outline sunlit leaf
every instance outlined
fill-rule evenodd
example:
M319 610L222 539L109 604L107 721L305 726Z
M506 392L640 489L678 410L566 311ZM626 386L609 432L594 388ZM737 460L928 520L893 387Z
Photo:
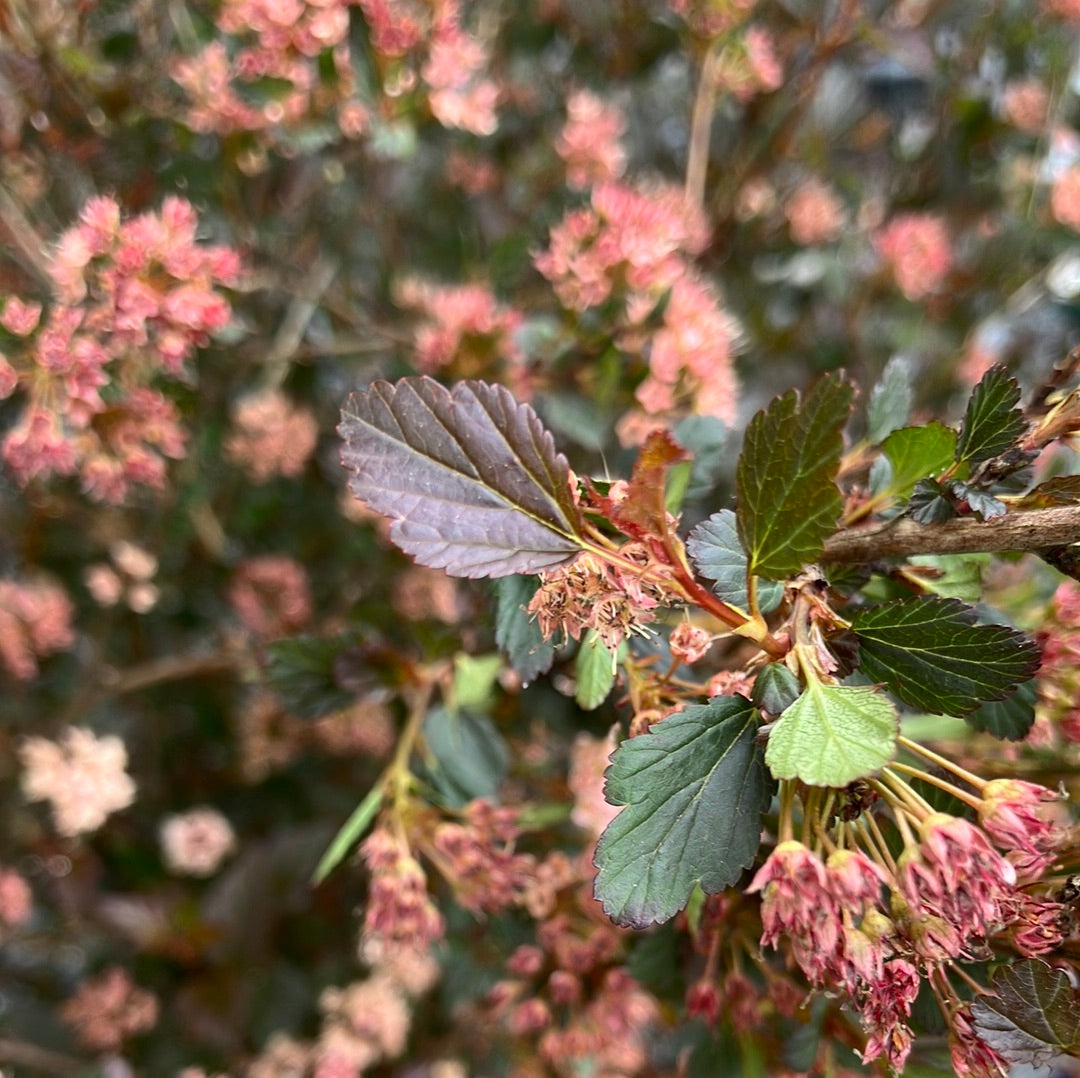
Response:
M587 711L596 709L608 696L615 683L618 657L605 646L595 631L590 629L583 637L575 659L576 686L575 691L575 700L582 709ZM623 653L623 645L619 653Z
M565 562L579 550L579 515L573 500L568 466L530 406L518 403L504 387L473 381L459 383L450 391L427 377L402 379L396 383L376 382L349 397L338 429L344 440L342 462L353 472L348 484L353 494L392 520L390 535L395 544L422 563L457 576L494 577L531 572Z
M750 421L737 467L737 518L739 538L748 558L748 572L780 580L820 556L826 538L833 533L844 501L835 483L843 448L842 432L852 403L853 388L839 373L832 373L819 380L803 400L793 390L776 399Z
M769 770L775 778L798 779L809 785L842 787L857 779L873 774L890 761L894 755L898 726L895 710L886 697L874 687L833 685L810 681L802 695L786 709L770 731L765 758Z
M891 464L891 475L886 489L894 497L900 499L907 498L919 480L934 476L952 463L957 439L956 432L938 423L931 423L920 427L904 427L893 431L883 440L882 450Z
M606 777L605 797L613 804L625 806L604 831L597 846L595 891L606 912L619 924L638 928L668 920L684 907L697 883L708 893L715 893L734 883L753 859L760 843L761 817L773 790L757 742L758 715L745 697L717 697L705 705L692 705L666 718L650 732L624 741L613 755Z

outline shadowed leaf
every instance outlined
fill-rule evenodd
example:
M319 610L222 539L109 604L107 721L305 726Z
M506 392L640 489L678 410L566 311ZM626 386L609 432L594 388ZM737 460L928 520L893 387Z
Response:
M391 518L391 540L420 563L461 577L494 577L531 572L565 562L579 550L579 515L573 500L567 463L531 408L517 402L505 388L474 381L459 383L450 391L427 377L403 379L396 383L377 382L348 398L338 430L344 441L342 463L351 470L350 491L373 509Z
M1021 398L1021 390L1016 380L1001 365L988 370L970 396L956 447L956 460L960 462L978 463L996 456L1011 447L1025 430L1026 422L1021 411L1016 406Z
M669 919L684 907L698 883L706 893L715 893L734 883L753 859L760 842L760 817L773 791L756 738L757 714L748 700L739 696L715 698L706 705L692 705L666 718L649 733L624 741L613 755L606 777L605 795L610 803L625 806L604 831L597 846L595 891L606 912L619 924L639 928Z
M525 611L538 586L538 578L522 575L511 575L496 581L495 641L513 668L526 684L551 668L557 650L553 641L545 640L536 620Z
M687 540L687 551L699 574L715 582L714 592L724 601L744 609L748 606L747 590L747 558L738 537L735 514L731 510L723 509L713 514L694 528ZM758 589L759 608L764 612L770 612L779 602L783 593L783 584L766 581Z

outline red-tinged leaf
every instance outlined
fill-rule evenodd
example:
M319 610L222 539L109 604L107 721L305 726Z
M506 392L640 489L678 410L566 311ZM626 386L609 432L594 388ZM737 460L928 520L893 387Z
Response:
M635 463L626 498L613 508L611 520L620 530L634 538L652 537L661 538L668 530L665 492L668 472L673 465L691 459L689 455L666 430L654 430L647 438Z
M530 573L565 562L580 550L580 517L572 495L568 465L532 408L516 401L505 388L471 380L448 389L426 377L403 379L393 384L380 381L349 397L338 429L344 440L342 463L351 470L350 491L373 509L391 518L391 540L422 564L464 577L499 577L517 573Z

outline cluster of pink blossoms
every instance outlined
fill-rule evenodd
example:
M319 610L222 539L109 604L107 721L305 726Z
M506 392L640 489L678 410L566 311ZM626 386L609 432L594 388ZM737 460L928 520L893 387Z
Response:
M127 1039L153 1028L157 1022L159 1009L155 994L138 987L124 968L112 967L100 976L83 982L75 995L62 1006L60 1014L64 1022L72 1028L78 1041L90 1051L116 1053Z
M482 284L438 285L410 277L400 282L395 290L395 300L399 305L417 310L424 318L415 335L415 364L425 374L449 370L455 378L489 377L502 381L523 397L529 397L524 355L516 338L523 321L520 310L499 304L489 287Z
M977 804L978 823L926 809L919 817L908 800L891 806L906 846L895 860L882 848L878 825L840 824L841 833L851 844L816 852L794 838L778 843L747 891L762 893L762 945L777 947L785 939L792 957L813 988L843 992L856 1006L867 1032L864 1063L883 1056L893 1068L902 1069L912 1046L909 1013L922 981L928 981L951 1018L953 1065L959 1075L998 1073L976 1066L983 1059L1004 1067L1004 1062L976 1036L968 1008L949 988L944 974L957 962L985 956L992 940L1030 957L1048 953L1061 944L1065 928L1062 904L1030 891L1056 859L1061 833L1038 809L1056 794L1018 779L983 783L979 797L964 796ZM883 793L901 789L894 776L883 785Z
M937 293L945 282L953 264L953 249L947 227L939 216L923 213L909 213L897 216L874 237L874 244L879 254L890 267L897 285L908 300L917 301Z
M246 560L236 571L228 589L229 601L244 627L255 636L271 639L287 635L303 628L311 620L313 608L307 573L299 563L286 555L264 555Z
M1045 741L1061 741L1074 746L1080 744L1080 586L1070 580L1065 580L1057 588L1038 637L1042 650L1042 664L1039 671L1037 721L1031 735Z
M248 477L255 483L264 483L275 476L296 477L302 473L316 446L318 435L318 423L310 409L294 406L281 390L266 390L243 398L232 409L232 429L226 441L225 452L230 459L244 468Z
M25 411L0 448L4 460L20 484L52 475L79 475L88 494L101 501L120 502L132 484L162 488L165 477L165 459L183 457L186 437L176 408L153 384L159 376L188 378L187 362L231 317L231 307L219 289L236 281L240 268L238 254L227 247L202 245L196 241L197 219L193 206L181 198L166 197L160 211L122 221L119 204L110 197L94 197L84 205L78 224L63 234L49 263L55 301L42 322L41 308L10 296L0 312L0 323L19 352L14 365L0 357L0 391L7 395L21 385L28 396Z
M119 737L111 735L100 738L86 728L68 727L59 743L40 737L29 737L19 746L18 755L23 770L21 780L24 796L30 801L47 801L51 803L55 827L62 836L73 836L97 830L110 814L128 807L134 802L136 785L126 771L128 759L125 745Z
M295 126L310 115L325 114L336 108L342 133L353 138L367 127L367 110L355 95L355 76L348 44L350 0L226 0L219 10L217 28L230 40L215 39L194 55L178 59L172 66L171 77L183 88L192 102L185 121L195 131L226 134L235 131L279 132ZM334 66L334 79L328 83L321 78L317 59L326 51ZM271 79L278 80L279 91L260 101L258 87ZM252 87L250 95L237 90L245 86Z
M619 178L626 167L626 153L620 141L626 127L626 121L621 109L604 101L589 91L577 90L569 95L566 102L567 120L555 144L555 150L566 165L566 184L573 189L582 189Z
M42 579L28 581L0 580L0 666L18 680L29 680L37 676L39 659L69 647L75 641L72 626L74 607L64 590L58 585Z
M693 271L691 259L706 248L710 230L700 209L688 202L681 190L663 185L636 189L613 181L594 187L588 207L572 211L551 232L549 248L535 257L536 268L550 281L562 305L575 313L615 304L616 342L626 353L646 356L649 373L635 391L639 404L649 415L661 415L689 402L699 413L716 415L727 422L734 421L737 389L731 361L741 331L736 320L724 309L714 288ZM654 330L648 322L663 305L662 323Z

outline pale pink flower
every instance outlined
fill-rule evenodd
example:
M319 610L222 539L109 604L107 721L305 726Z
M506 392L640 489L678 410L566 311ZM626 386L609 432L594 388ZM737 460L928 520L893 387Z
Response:
M917 301L937 292L945 282L953 262L952 245L946 225L940 217L925 213L911 213L897 216L875 236L874 241L879 253L891 266L898 287L909 300Z
M1075 22L1080 22L1080 0L1041 0L1041 8L1045 13Z
M1054 182L1052 187L1050 204L1053 217L1060 223L1076 231L1080 231L1080 164L1075 164L1063 172Z
M182 814L167 817L160 826L160 841L166 868L175 874L202 877L214 875L222 861L236 849L236 836L228 820L217 810L210 808L197 808Z
M267 555L249 559L243 563L237 571L229 588L229 599L237 615L246 628L255 635L270 638L283 636L303 628L312 617L312 604L307 574L303 567L293 559L283 555Z
M1027 134L1038 135L1044 131L1048 119L1050 99L1046 86L1038 79L1029 78L1007 82L1003 89L1000 104L1001 114L1005 120Z
M374 50L388 57L399 57L404 55L422 42L428 32L432 14L430 5L420 0L357 0L368 24Z
M816 178L812 178L800 184L787 201L784 208L792 238L795 243L805 246L813 246L829 243L838 238L845 223L844 205L831 188Z
M42 310L41 304L35 303L25 303L17 297L13 296L8 298L0 315L0 325L15 336L24 337L32 333L39 323Z
M126 772L128 757L123 741L114 734L98 738L91 730L69 726L58 743L39 737L29 737L19 746L18 753L23 770L21 781L24 796L30 801L50 801L56 830L62 835L72 836L93 831L100 827L110 814L130 806L135 799L135 783Z
M611 804L603 797L604 773L610 761L611 754L615 751L617 727L613 727L605 738L599 739L585 733L578 733L571 748L568 784L573 801L570 820L588 833L596 840L620 810L617 806Z
M28 581L0 580L0 665L18 680L29 680L37 675L39 659L70 647L74 640L73 624L74 608L66 593L58 584L40 578Z
M343 989L326 988L319 997L319 1007L328 1020L345 1026L353 1035L373 1042L378 1047L378 1055L385 1059L396 1059L404 1052L411 1024L411 1011L397 984L383 973L377 972L368 979L352 983Z
M556 151L566 164L568 186L579 189L617 178L623 173L626 163L626 153L620 142L626 123L622 110L586 90L576 90L567 99L567 121L555 143Z
M445 30L432 42L428 59L421 70L421 77L428 86L430 107L435 118L446 127L459 128L478 135L493 135L498 123L496 109L500 96L499 87L490 79L481 76L488 63L487 51L481 43L455 25Z
M21 874L13 869L0 867L0 928L17 928L26 924L31 918L33 911L33 894L29 884Z
M62 1020L72 1028L78 1041L90 1051L116 1053L130 1037L153 1028L158 1019L158 1003L155 995L136 986L127 971L119 967L112 967L100 976L83 982L75 995L59 1008Z
M233 428L225 442L226 454L235 462L243 466L249 478L255 483L263 483L277 475L292 477L301 475L317 445L318 425L314 415L309 409L296 406L279 390L268 390L241 399L232 409Z

